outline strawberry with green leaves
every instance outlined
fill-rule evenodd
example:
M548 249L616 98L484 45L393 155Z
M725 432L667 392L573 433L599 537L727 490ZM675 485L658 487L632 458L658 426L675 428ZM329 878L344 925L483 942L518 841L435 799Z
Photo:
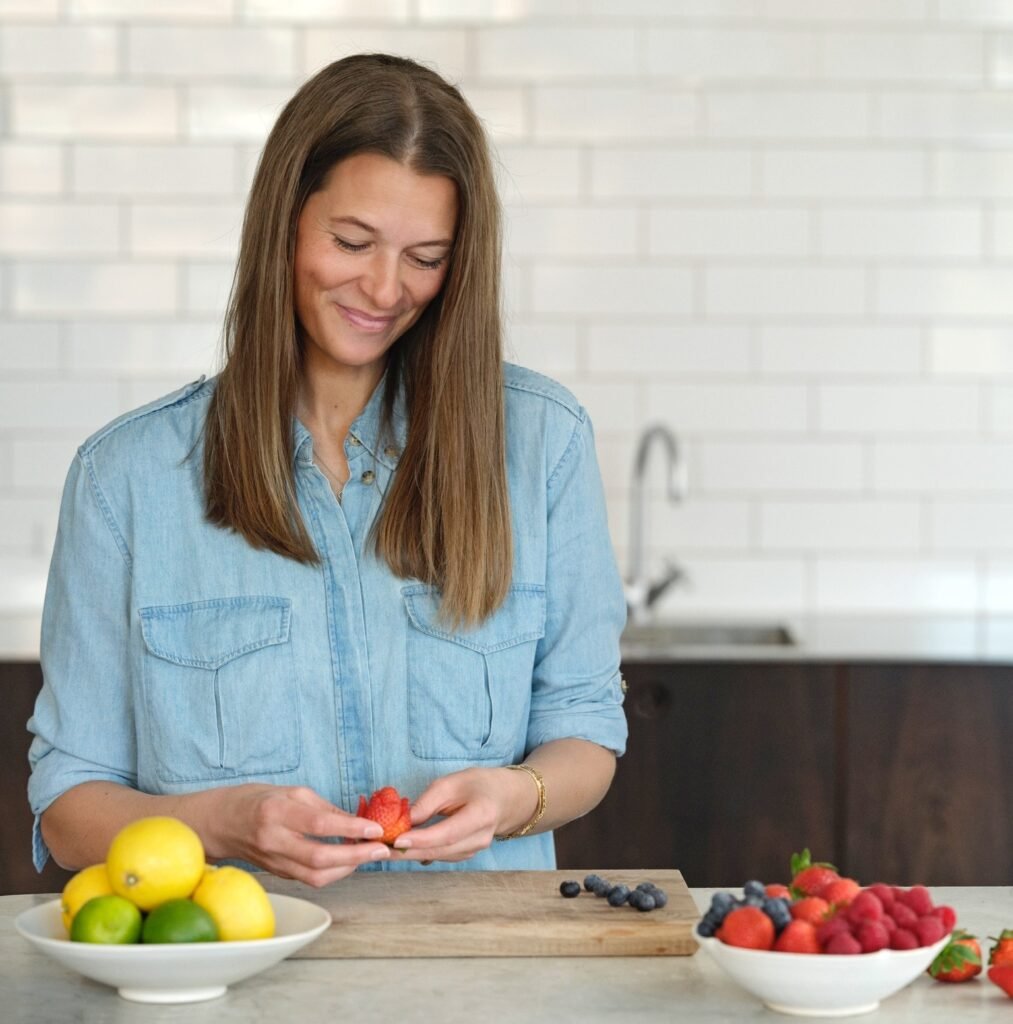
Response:
M839 875L834 865L824 862L812 862L810 850L806 848L800 853L793 853L790 862L791 879L790 890L793 897L798 898L821 895L821 891L830 883L839 879Z
M936 981L955 983L967 981L981 973L982 967L981 949L976 937L963 930L957 930L953 934L949 942L940 952L929 967L928 972Z
M1002 966L1013 965L1013 929L1003 929L998 938L990 937L995 944L990 951L988 965Z

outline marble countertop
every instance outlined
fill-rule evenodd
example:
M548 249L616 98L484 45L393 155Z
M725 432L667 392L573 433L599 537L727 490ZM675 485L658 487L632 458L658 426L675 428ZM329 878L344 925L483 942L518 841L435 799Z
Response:
M81 978L32 948L13 928L16 914L52 896L0 896L0 989L4 1019L21 1024L62 1024L67 1021L115 1021L119 1024L165 1024L169 1022L266 1024L294 1018L302 1024L388 1017L402 1024L470 1024L484 1015L500 1024L576 1021L586 1024L608 1021L693 1022L787 1021L735 986L703 952L689 957L287 960L261 974L233 986L222 999L180 1006L141 1005L122 1000L113 989ZM945 986L923 976L884 1003L870 1019L885 1024L914 1021L926 1024L994 1021L1013 1007L1001 990L980 978L968 984ZM955 906L961 926L983 937L1013 924L1013 888L939 888L932 888L935 899ZM697 904L705 907L713 890L692 890Z

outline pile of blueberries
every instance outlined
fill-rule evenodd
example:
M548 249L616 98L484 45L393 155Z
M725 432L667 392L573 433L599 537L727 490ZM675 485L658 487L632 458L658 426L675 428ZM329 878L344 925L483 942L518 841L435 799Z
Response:
M790 904L788 900L782 897L770 897L766 895L764 883L752 879L744 884L742 897L738 898L727 892L719 892L714 894L709 908L704 915L698 927L699 934L705 937L713 936L731 911L740 907L751 906L761 909L771 920L778 935L791 920Z
M640 883L632 890L625 884L614 885L596 874L590 874L583 880L583 889L599 897L606 898L610 906L619 907L626 904L640 911L649 911L662 908L667 904L667 894L653 883L648 881ZM560 892L565 898L574 898L581 893L581 885L575 881L569 880L561 883Z

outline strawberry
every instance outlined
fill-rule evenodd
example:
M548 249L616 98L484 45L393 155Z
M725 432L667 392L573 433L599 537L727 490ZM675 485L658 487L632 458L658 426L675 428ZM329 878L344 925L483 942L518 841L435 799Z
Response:
M829 903L820 897L806 897L791 903L790 910L792 918L806 921L818 926L826 916L830 908Z
M821 953L821 946L817 938L815 926L808 921L797 919L790 922L782 931L775 942L773 947L775 951L808 954L817 954Z
M827 862L812 862L810 851L806 847L801 854L796 853L791 856L790 867L792 878L790 888L792 895L797 898L821 895L821 891L825 886L839 877L835 867Z
M862 890L855 879L845 878L838 878L831 881L820 890L819 895L831 905L837 907L848 906Z
M992 982L1002 989L1008 996L1013 997L1013 964L1001 964L1001 965L989 967L987 976Z
M400 834L411 828L408 798L401 797L394 787L388 786L375 791L367 802L365 796L360 796L357 815L380 824L384 830L379 840L390 846Z
M980 973L982 969L981 949L976 937L962 930L958 930L952 936L950 941L936 957L928 969L928 973L938 981L955 983L966 981Z
M789 900L792 898L788 887L779 883L772 883L765 886L765 895L770 898L783 898Z
M773 949L775 932L773 921L758 907L746 906L732 910L725 918L723 923L715 934L718 939L729 945L755 949L768 950Z
M1004 966L1013 964L1013 929L1004 929L998 938L990 937L995 944L990 950L989 959L989 965Z

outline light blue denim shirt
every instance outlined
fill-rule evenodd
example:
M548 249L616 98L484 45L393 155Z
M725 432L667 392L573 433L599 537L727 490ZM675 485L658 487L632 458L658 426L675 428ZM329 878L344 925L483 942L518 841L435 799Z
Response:
M431 586L394 576L366 541L405 442L404 407L395 408L394 437L381 437L381 387L351 427L344 447L351 475L339 503L312 459L312 437L297 419L294 424L296 485L301 513L323 563L312 567L251 546L239 535L208 524L203 513L200 435L215 381L203 379L116 420L80 447L66 481L43 613L41 646L44 683L31 721L29 801L35 817L33 860L40 870L48 857L38 817L64 790L90 780L109 780L152 794L171 794L252 781L310 787L335 804L353 812L359 796L389 784L414 799L436 777L467 767L512 764L546 741L577 736L622 754L626 738L618 643L626 609L610 542L590 421L573 396L558 383L509 364L505 373L507 467L514 541L513 579L506 602L478 627L449 633L437 619L437 596ZM554 855L551 832L495 844L461 864L436 863L432 869L552 868ZM375 870L420 869L414 860L369 865Z

